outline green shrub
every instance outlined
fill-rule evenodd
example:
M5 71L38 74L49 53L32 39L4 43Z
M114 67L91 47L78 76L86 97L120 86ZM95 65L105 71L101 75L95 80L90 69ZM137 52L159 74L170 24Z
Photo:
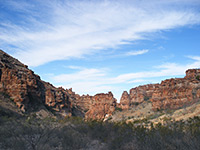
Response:
M200 80L200 75L197 75L196 78L198 80Z
M115 109L116 111L120 111L121 113L122 109L123 108L116 107Z
M148 101L150 98L151 97L145 96L144 99L144 101Z

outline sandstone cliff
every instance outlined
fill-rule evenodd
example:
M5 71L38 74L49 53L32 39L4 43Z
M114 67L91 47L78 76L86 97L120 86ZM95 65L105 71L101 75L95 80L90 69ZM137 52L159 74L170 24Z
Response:
M169 109L177 109L186 106L188 106L198 101L200 101L200 78L199 80L200 73L200 69L190 69L186 71L186 76L183 78L168 79L161 82L161 84L150 84L137 87L130 90L129 94L123 93L120 103L121 108L123 109L127 109L139 104L145 101L151 101L152 103L152 109L154 110Z
M0 50L0 92L5 93L10 96L10 97L23 112L30 111L37 109L38 107L44 104L50 108L54 109L56 111L65 116L67 115L71 115L71 104L69 100L69 96L70 96L64 89L60 88L56 88L52 85L41 80L39 76L35 74L34 73L33 71L29 70L27 66L23 64L16 59L10 56L4 52Z
M100 94L96 94L95 96L91 97L92 104L90 106L89 110L86 112L85 117L87 119L96 119L100 120L104 119L104 118L109 116L113 114L112 113L115 111L116 103L116 99L114 98L112 93L110 92L107 94L102 93Z
M19 109L23 112L29 112L34 111L40 108L40 106L44 106L63 116L72 116L72 115L84 117L87 119L104 119L105 115L110 115L115 109L116 104L116 100L110 91L108 94L98 94L94 96L85 95L81 96L77 94L70 89L56 88L51 84L47 82L42 81L38 75L34 74L34 72L28 69L28 67L9 55L4 52L0 50L0 92L9 95L11 99L15 102Z
M168 79L161 82L161 84L150 84L137 87L131 89L129 93L125 91L123 93L119 104L117 104L116 100L111 92L105 94L103 93L92 96L88 95L83 95L81 96L77 94L70 89L57 88L49 83L42 81L38 75L34 74L28 67L9 55L4 52L0 50L0 92L3 94L8 94L22 112L29 112L34 111L38 109L42 106L55 112L56 113L66 117L67 116L78 116L85 117L85 119L96 119L101 120L107 118L112 115L117 106L127 111L130 108L135 108L139 104L145 101L152 103L152 108L155 112L156 110L169 109L176 109L193 104L200 100L200 69L190 69L186 71L186 76L183 78Z

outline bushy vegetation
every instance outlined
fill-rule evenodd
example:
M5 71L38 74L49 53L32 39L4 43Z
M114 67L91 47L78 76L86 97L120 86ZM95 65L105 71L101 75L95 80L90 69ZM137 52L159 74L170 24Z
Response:
M77 117L67 118L61 120L48 118L41 120L34 117L30 117L18 119L4 116L0 118L0 149L21 150L73 150L85 150L89 149L102 150L144 150L146 149L151 150L172 149L191 150L195 150L199 149L200 145L200 118L198 117L192 118L185 122L181 121L175 122L169 120L163 125L159 123L156 125L151 124L149 129L142 125L148 121L146 119L136 122L132 123L118 122L114 123L98 121L95 120L91 121L85 121L81 118Z
M116 106L115 111L120 111L121 113L122 109L122 108L117 107Z
M197 75L196 78L198 80L200 80L200 75Z

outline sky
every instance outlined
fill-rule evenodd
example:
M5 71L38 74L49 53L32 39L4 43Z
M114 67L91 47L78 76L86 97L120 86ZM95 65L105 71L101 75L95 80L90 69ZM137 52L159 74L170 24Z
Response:
M184 77L186 70L192 68L200 68L200 0L99 0L0 0L0 49L6 52L29 66L36 74L40 75L43 80L51 83L57 87L71 88L80 95L85 94L95 95L97 93L106 93L110 90L119 101L121 95L123 91L127 91L137 86L147 84L160 83L163 79Z

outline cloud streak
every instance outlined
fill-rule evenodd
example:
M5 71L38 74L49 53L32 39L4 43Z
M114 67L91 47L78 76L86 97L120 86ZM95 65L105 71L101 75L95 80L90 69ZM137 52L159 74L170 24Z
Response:
M21 5L17 4L12 1L0 2L5 8L0 11L4 11L0 17L1 21L0 26L0 43L2 48L8 48L14 51L13 55L25 63L31 66L38 66L52 61L76 58L83 58L87 56L93 55L103 50L112 48L116 48L120 46L136 40L147 38L149 34L154 32L171 29L187 25L200 24L200 14L196 9L200 4L197 0L183 1L179 0L163 2L153 0L150 4L147 0L141 1L137 0L131 1L126 0L122 1L119 0L115 1L110 0L98 1L59 1L53 0L48 2L35 1L31 3L24 2ZM148 52L146 49L142 51L129 53L129 54L136 55ZM16 18L9 17L9 13L16 13ZM176 2L178 6L173 6L174 2ZM3 10L8 10L8 14Z
M148 50L139 50L137 51L131 51L126 53L126 56L133 56L145 54L146 53L150 51Z
M188 69L194 68L198 68L200 65L200 61L199 56L190 56L190 58L193 62L188 64L168 63L163 64L158 66L154 66L154 70L152 71L140 72L128 73L110 77L109 74L109 69L101 68L87 68L77 67L79 68L83 68L70 74L64 74L55 76L51 78L53 82L60 86L67 88L73 87L73 88L77 93L82 94L88 94L86 93L95 94L101 92L113 91L116 97L119 99L122 91L123 90L121 86L122 85L130 85L132 89L137 83L141 84L145 84L149 83L154 79L162 77L176 77L181 75L181 76L185 75L185 71Z

